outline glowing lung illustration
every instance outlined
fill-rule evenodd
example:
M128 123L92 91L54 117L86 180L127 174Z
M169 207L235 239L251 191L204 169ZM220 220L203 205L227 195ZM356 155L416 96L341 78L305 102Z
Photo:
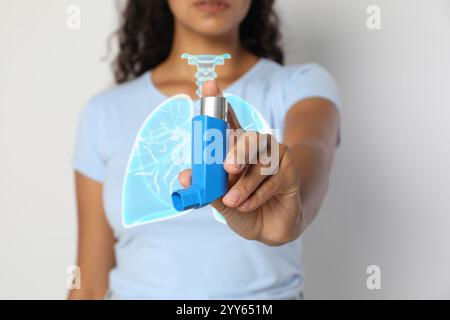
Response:
M224 94L228 102L232 107L243 129L247 131L249 130L254 131L261 133L271 133L271 129L266 121L256 108L253 107L250 103L243 99L237 96L230 94Z
M127 166L123 188L122 201L122 219L124 227L130 227L146 223L159 221L175 217L185 213L179 213L172 207L171 192L181 187L178 181L178 172L190 167L191 123L194 108L191 98L186 95L177 95L165 101L152 112L144 122L136 138Z
M122 221L125 228L171 219L189 212L178 212L172 207L171 193L181 187L178 181L178 172L190 167L191 157L191 121L194 115L194 104L188 95L177 95L167 100L157 107L145 120L138 133L128 161L123 185L122 202ZM243 129L267 133L271 132L269 126L260 113L248 102L234 95L224 94L228 102L233 108ZM213 208L214 217L220 222L225 223L224 218Z

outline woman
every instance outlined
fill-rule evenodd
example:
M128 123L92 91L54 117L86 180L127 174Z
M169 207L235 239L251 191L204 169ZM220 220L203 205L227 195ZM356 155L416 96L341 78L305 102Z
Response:
M95 97L82 112L74 160L79 218L78 264L81 269L82 289L69 292L72 299L100 299L106 297L124 299L297 299L302 295L303 274L300 259L301 235L317 214L325 195L338 136L338 93L332 77L318 65L311 64L283 67L283 53L278 44L279 36L277 19L273 11L273 0L157 0L130 0L124 10L123 23L119 31L120 49L115 72L118 86ZM196 98L192 67L179 58L184 51L193 54L231 54L233 58L220 67L217 82L206 82L203 95L221 95L221 88L252 103L274 129L283 129L283 144L279 145L279 170L272 176L259 175L258 164L236 165L229 156L223 166L230 176L230 190L225 196L212 204L225 218L228 224L217 223L211 216L211 208L202 208L176 219L125 229L121 222L121 195L124 173L134 140L143 121L153 109L168 97L182 92ZM240 137L228 155L245 151L244 135ZM190 184L190 171L184 171L178 177L185 188ZM237 124L236 119L230 117L230 122Z

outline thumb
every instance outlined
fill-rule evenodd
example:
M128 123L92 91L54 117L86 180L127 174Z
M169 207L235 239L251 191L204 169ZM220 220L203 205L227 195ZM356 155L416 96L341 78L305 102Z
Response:
M235 130L240 129L242 129L242 127L239 122L235 112L234 111L230 104L228 104L227 122L230 124L230 128Z
M216 81L212 80L208 80L203 83L202 91L202 95L203 97L218 96L222 96L222 93Z

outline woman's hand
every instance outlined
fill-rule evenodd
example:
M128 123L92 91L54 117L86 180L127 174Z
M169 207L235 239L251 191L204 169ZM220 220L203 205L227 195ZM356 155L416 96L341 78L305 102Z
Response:
M300 177L297 166L292 158L288 147L282 144L278 144L273 137L263 137L260 133L247 131L241 134L236 140L228 154L224 163L224 168L229 174L229 191L224 197L215 201L212 206L222 214L230 228L246 239L257 240L269 245L283 245L298 238L304 228L302 213L302 204L300 194ZM209 96L216 96L222 94L215 82L206 82L203 89L204 95ZM270 174L264 173L264 169L268 170L273 164L262 163L259 155L261 151L265 154L276 155L275 161L275 170L271 170ZM191 170L180 172L179 179L184 188L191 184ZM233 111L230 110L228 119L231 129L242 129ZM248 141L258 141L262 138L267 138L267 144L257 143L257 147L249 148ZM266 145L270 151L260 150ZM243 163L237 163L238 159L244 159Z

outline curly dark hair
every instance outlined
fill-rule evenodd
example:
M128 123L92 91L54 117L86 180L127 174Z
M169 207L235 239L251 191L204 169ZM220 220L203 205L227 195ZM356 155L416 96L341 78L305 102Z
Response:
M172 45L174 30L174 17L170 10L167 0L129 0L122 13L120 27L116 33L119 44L119 53L113 65L115 79L117 83L122 83L133 79L152 69L164 61L169 55ZM252 0L252 4L246 17L240 26L240 39L242 46L257 56L271 59L281 64L284 64L284 54L280 44L281 37L279 29L279 20L274 10L274 0Z

